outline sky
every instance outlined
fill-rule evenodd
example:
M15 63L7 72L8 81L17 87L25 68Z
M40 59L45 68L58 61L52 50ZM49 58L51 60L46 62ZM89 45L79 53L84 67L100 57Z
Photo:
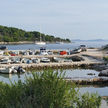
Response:
M39 31L46 34L53 35L59 37L73 39L85 39L83 40L90 39L108 39L108 0L0 0L0 25L12 27L16 27L27 31Z

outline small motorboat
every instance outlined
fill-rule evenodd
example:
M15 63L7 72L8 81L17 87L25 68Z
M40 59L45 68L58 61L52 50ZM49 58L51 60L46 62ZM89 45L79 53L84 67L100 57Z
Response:
M11 74L12 72L12 68L0 68L0 73L7 74Z
M40 55L48 55L48 51L47 53L46 48L42 47L40 49Z
M0 73L5 74L20 73L25 73L25 70L20 66L16 66L18 67L11 66L13 67L1 68L0 69Z
M12 63L18 63L16 64L21 63L21 58L17 57L14 57L11 59Z
M58 63L63 62L64 62L64 59L56 57L53 58L54 62L60 62Z
M11 63L11 60L8 58L4 58L0 60L0 64L6 64Z
M21 63L31 64L32 62L33 61L27 58L23 58L21 61Z
M65 51L60 51L60 55L67 55L67 52Z
M35 63L40 63L40 59L38 58L31 58L32 62Z
M8 48L5 46L0 46L0 50L6 50Z
M50 60L49 58L41 58L41 62L47 63L51 61Z

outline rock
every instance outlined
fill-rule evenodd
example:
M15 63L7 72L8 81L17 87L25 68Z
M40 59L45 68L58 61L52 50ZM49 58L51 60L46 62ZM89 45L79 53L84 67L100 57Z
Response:
M98 76L108 76L108 69L101 71Z
M95 68L94 69L99 71L106 70L108 69L108 65L102 64L104 65L95 65L91 68Z
M84 61L84 59L82 57L78 56L73 56L69 58L73 61Z
M86 75L95 75L95 73L89 73Z

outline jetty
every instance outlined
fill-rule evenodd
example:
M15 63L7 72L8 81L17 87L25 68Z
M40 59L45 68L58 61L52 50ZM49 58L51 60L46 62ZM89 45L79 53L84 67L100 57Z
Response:
M104 64L104 63L103 59L102 59L104 55L102 51L100 51L97 49L87 49L87 51L78 53L77 54L67 55L61 55L57 54L49 55L26 55L10 56L6 56L0 55L0 58L6 57L11 58L15 57L26 58L30 59L31 58L41 58L45 57L51 59L54 57L63 58L69 58L75 56L81 57L85 60L81 61L77 61L65 62L55 62L41 63L43 62L37 63L28 63L30 64L25 63L11 64L12 63L6 64L0 64L0 68L5 67L17 66L21 66L26 69L31 68L39 69L50 68L67 68L82 67L89 67L95 65L99 65ZM56 52L58 51L53 51Z

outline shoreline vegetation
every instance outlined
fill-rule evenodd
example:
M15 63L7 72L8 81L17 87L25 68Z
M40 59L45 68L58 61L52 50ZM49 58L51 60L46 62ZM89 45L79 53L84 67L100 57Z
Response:
M4 26L0 25L0 44L19 44L30 43L34 43L36 41L40 41L40 40L45 42L52 43L61 42L68 43L72 42L70 40L66 38L67 39L61 39L63 38L53 36L51 35L47 35L43 33L41 33L37 31L27 31L20 29L17 28ZM40 36L41 34L41 38Z
M7 84L0 82L0 107L3 108L71 108L69 107L74 108L99 108L101 104L101 98L97 93L93 93L91 94L87 93L81 94L79 91L79 89L75 89L76 87L77 86L73 83L68 83L64 80L63 80L65 73L62 72L62 70L59 74L57 70L56 72L50 69L46 70L43 71L45 72L40 72L32 73L32 76L28 78L26 77L25 83L24 83L20 80L17 82L9 84Z

